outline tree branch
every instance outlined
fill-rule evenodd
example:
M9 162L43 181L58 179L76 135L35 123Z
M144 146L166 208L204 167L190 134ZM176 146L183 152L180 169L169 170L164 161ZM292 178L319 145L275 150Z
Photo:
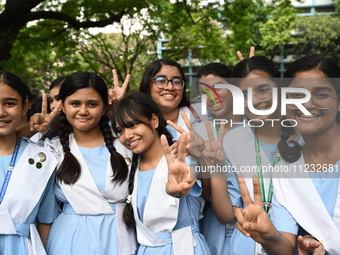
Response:
M84 22L79 21L68 15L63 13L50 11L39 11L37 12L31 12L31 13L27 15L27 21L32 21L42 19L51 19L63 21L68 23L70 27L72 27L79 30L81 28L100 27L104 27L113 23L114 22L120 22L120 20L125 13L125 11L119 12L121 13L117 15L110 13L110 17L108 19L96 21L82 21Z

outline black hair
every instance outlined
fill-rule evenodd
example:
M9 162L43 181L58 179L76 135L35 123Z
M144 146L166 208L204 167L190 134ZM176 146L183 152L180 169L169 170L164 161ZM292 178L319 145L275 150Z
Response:
M319 54L313 54L300 58L291 64L290 64L284 74L283 78L282 87L288 87L298 72L307 71L317 68L327 75L328 78L338 78L340 77L340 68L334 59L328 58L323 55ZM294 162L298 160L301 156L301 147L296 141L291 141L293 146L289 146L287 143L289 137L286 130L283 130L282 138L278 144L278 148L281 154L282 158L289 162ZM334 83L334 80L330 79L329 81L334 87L338 96L340 93L340 85L337 79ZM336 119L337 123L340 124L340 113L338 112Z
M178 107L187 106L189 105L189 100L187 99L186 92L187 83L183 69L180 64L173 60L169 59L159 59L149 64L143 74L142 80L140 86L139 91L148 94L150 97L150 88L153 84L151 82L154 77L161 69L164 65L167 65L176 67L179 71L181 75L181 78L184 80L185 84L182 91L183 95L182 94L182 99L179 104Z
M232 74L232 72L231 68L222 63L216 62L212 62L214 63L210 63L204 66L197 72L196 77L196 78L200 78L204 76L206 76L210 74L223 78L231 78Z
M64 153L65 151L64 159L56 174L58 179L66 184L73 184L78 180L81 173L81 168L79 163L75 157L71 152L69 146L69 136L73 129L71 125L68 121L65 114L61 111L60 116L60 127L59 134L60 142L63 147ZM98 74L87 72L76 72L66 78L60 89L59 95L59 99L65 102L66 98L74 93L79 89L91 87L99 94L104 103L104 107L108 105L108 96L107 87L104 81ZM118 182L122 183L128 177L128 168L124 159L115 149L113 145L114 140L111 129L109 125L109 119L104 113L99 122L100 128L104 137L105 142L110 154L110 161L113 173L113 182Z
M3 83L9 86L13 89L19 94L22 99L22 104L24 104L26 100L31 101L32 101L32 96L29 87L16 75L10 72L4 71L0 71L0 83Z
M254 56L250 58L247 58L239 62L234 68L232 74L233 78L242 78L246 77L249 73L256 71L261 71L265 72L270 75L271 78L280 78L281 75L278 67L273 61L268 58L264 56Z
M113 116L112 124L113 130L119 136L119 131L117 127L118 126L121 128L127 128L131 127L135 123L142 123L148 126L153 130L147 120L151 120L154 114L158 117L159 123L156 129L159 137L163 134L165 135L170 146L173 142L172 137L170 133L166 128L167 124L165 119L164 119L160 110L156 103L152 100L150 100L150 97L144 93L139 92L135 92L128 95L118 102L114 109ZM133 154L128 186L129 194L132 194L134 187L134 177L141 155L139 154ZM133 227L135 223L131 203L127 203L123 215L124 221L129 228Z
M49 88L50 92L54 87L60 87L64 81L68 76L69 75L65 75L61 76L52 81L52 83L51 83Z

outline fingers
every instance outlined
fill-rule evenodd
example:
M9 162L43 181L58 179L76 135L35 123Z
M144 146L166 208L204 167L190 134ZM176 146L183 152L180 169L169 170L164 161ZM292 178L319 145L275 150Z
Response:
M246 184L242 175L243 174L238 174L238 181L240 186L240 190L243 201L245 203L246 207L251 205L252 203Z
M167 120L167 124L171 126L180 133L183 134L181 133L185 132L185 130L170 120Z
M44 94L42 94L42 102L41 113L43 114L47 114L48 110L47 111L48 105L47 100L47 96L44 92Z
M213 141L215 140L214 137L212 129L208 120L206 119L204 119L204 121L206 128L209 141Z
M249 58L253 57L255 54L255 48L256 47L252 46L250 48Z
M191 123L189 119L186 115L185 112L181 112L181 114L187 127L190 132L191 129Z
M222 124L221 123L220 128L218 135L218 141L222 142L224 137L227 132L227 130L225 126L226 126L226 124Z
M122 85L121 89L122 88L125 92L127 90L129 83L131 75L129 74L127 74L123 84Z
M112 71L113 78L114 84L113 82L114 86L118 86L119 84L117 72L115 69L112 69Z
M243 61L244 59L244 58L242 54L240 51L237 51L236 53L238 57L239 61Z
M166 137L165 135L161 135L160 140L161 138L161 142L163 149L168 165L173 162L174 162L174 159L172 155L171 156L171 151Z
M186 152L186 147L187 135L189 135L185 132L183 132L180 137L179 140L179 142L177 154L177 161L180 161L185 162Z
M62 110L62 103L63 102L59 101L51 113L49 114L51 118L51 121L59 112L60 111Z
M258 177L255 174L252 179L253 180L254 194L254 202L255 204L262 205L262 202L261 189Z

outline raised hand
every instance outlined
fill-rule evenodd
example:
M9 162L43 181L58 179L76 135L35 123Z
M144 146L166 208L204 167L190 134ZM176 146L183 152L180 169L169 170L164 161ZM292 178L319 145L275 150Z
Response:
M191 177L194 176L194 169L189 166L185 163L185 156L186 158L185 148L187 136L187 133L184 132L180 137L179 142L177 157L177 162L174 158L171 153L171 151L166 138L163 134L161 137L161 141L163 148L164 154L165 154L168 166L168 181L166 185L166 192L170 195L175 197L180 198L187 195L196 181L196 179Z
M220 130L218 134L217 140L215 140L212 129L208 120L206 118L204 121L208 137L208 141L205 141L205 147L203 153L203 157L207 165L214 164L225 165L226 161L225 160L225 156L223 146L223 139L226 133L227 133L227 128L226 130L225 125L220 125Z
M249 58L253 57L255 54L255 48L256 47L252 46L250 48ZM240 51L236 51L238 52L236 53L238 57L239 61L243 61L244 59L244 58L241 52Z
M125 79L121 87L119 86L119 82L117 72L114 68L112 71L112 72L114 83L114 88L108 90L109 98L109 103L110 105L118 103L124 96L128 87L130 79L130 74L127 74Z
M317 255L324 255L326 252L324 246L318 241L312 237L310 236L299 236L297 240L298 242L298 255L306 255L310 254Z
M254 195L254 204L251 199L245 182L243 177L240 174L238 180L239 182L241 195L245 205L244 209L236 207L234 209L235 215L238 221L235 226L245 235L252 238L257 242L261 244L280 235L271 221L268 215L263 208L262 204L261 191L259 181L256 175L253 177Z
M204 148L204 141L198 133L191 126L190 120L188 118L184 112L181 112L181 114L187 127L189 131L188 136L187 134L186 154L187 156L191 155L197 157L202 157L202 152ZM180 133L183 134L184 131L185 133L185 130L173 122L169 120L167 120L167 124L171 126L175 129ZM173 154L177 155L177 149L180 141L176 141L170 148Z
M51 113L48 113L48 107L47 98L46 94L42 94L42 111L43 112L34 114L30 119L30 131L45 132L48 128L51 122L56 115L60 112L62 104L63 103L59 102L58 103Z

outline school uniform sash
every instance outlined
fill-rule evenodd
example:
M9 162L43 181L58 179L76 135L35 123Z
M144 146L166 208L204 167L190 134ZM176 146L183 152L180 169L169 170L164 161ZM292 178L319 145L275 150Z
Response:
M252 201L254 201L253 189L252 178L253 175L257 175L257 165L255 151L255 147L254 134L251 128L247 125L237 127L229 131L225 136L223 142L223 147L227 156L233 167L236 171L236 173L242 173L245 178L245 182L247 186ZM269 189L270 181L272 175L269 171L263 173L264 188L267 193ZM271 166L270 160L268 158L265 152L261 149L260 154L262 161L262 166ZM267 197L267 194L264 196Z
M30 255L46 254L39 235L36 228L35 224L26 224L24 223L27 218L40 200L43 193L50 178L54 171L57 164L57 160L53 154L44 148L29 142L15 165L3 200L0 206L0 234L10 235L15 234L25 237L26 247Z
M110 160L110 154L108 154L106 173L106 180L105 189L101 192L100 192L80 151L73 134L69 134L69 145L71 153L76 157L81 167L81 173L79 178L75 184L69 185L59 182L60 187L68 201L76 213L82 215L116 214L116 218L118 251L119 254L133 254L136 248L133 231L128 230L125 225L123 219L123 213L125 206L125 201L128 195L128 179L121 184L119 183L112 183L112 170ZM61 165L64 155L59 139L52 140L52 146L58 158L58 167ZM116 140L114 144L117 151L122 151L122 154L127 155L131 155L131 152L129 152ZM116 213L112 208L109 203L116 203Z
M171 242L166 241L157 235L156 233L171 234L171 238L173 243L173 249L174 255L193 255L194 239L192 235L191 226L183 228L177 230L173 230L177 222L180 199L172 197L166 193L166 185L168 178L168 168L165 156L163 156L156 168L151 184L143 215L143 223L139 218L137 208L138 172L135 176L134 183L134 191L132 195L132 205L134 209L134 216L136 221L137 235L138 242L143 245L153 247L163 246L168 244Z
M322 243L329 254L339 254L340 248L340 207L340 183L338 184L337 197L335 205L333 219L331 217L325 207L308 173L309 172L299 171L298 178L291 177L287 177L287 173L281 172L277 173L273 179L274 189L274 193L279 203L287 209L300 226ZM300 159L292 164L298 166L304 166L305 163L302 155ZM279 162L288 169L291 164L285 161Z

